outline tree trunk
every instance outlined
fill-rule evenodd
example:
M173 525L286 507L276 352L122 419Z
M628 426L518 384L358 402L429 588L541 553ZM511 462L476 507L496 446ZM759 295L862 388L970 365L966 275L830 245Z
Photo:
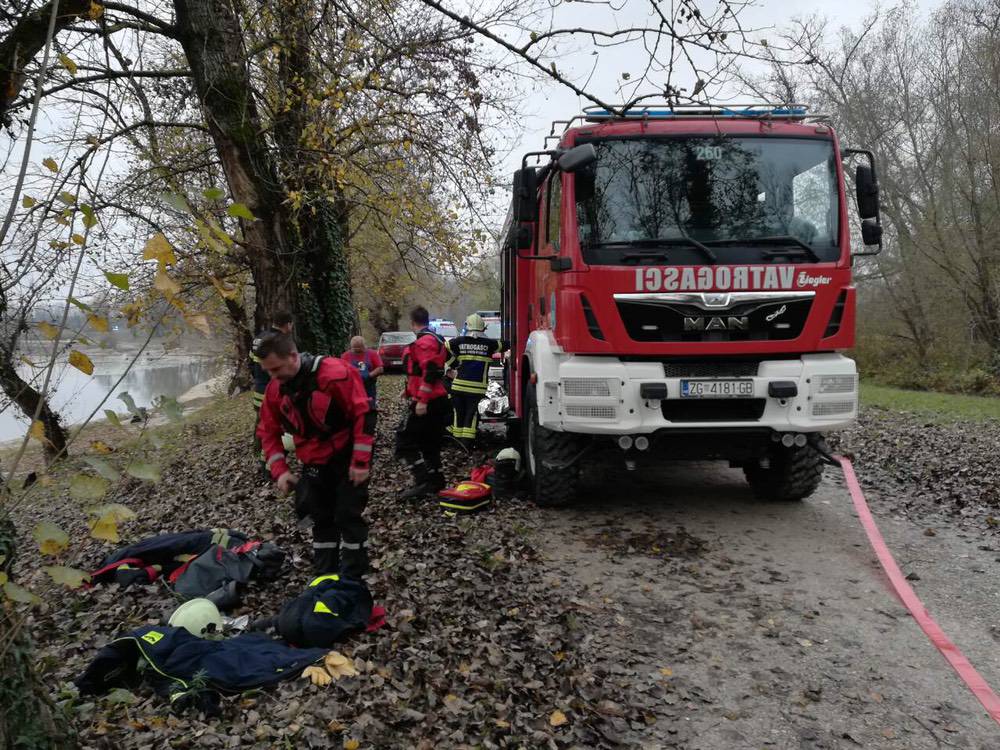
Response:
M228 394L240 393L249 390L252 385L252 377L249 362L253 338L253 333L250 329L247 319L245 307L239 301L226 298L225 304L233 330L234 348L234 354L233 369L227 389Z
M254 316L255 328L261 328L279 308L290 308L294 315L297 336L304 350L336 354L344 348L353 316L345 252L347 208L319 196L325 192L303 182L307 196L317 196L296 214L286 201L286 184L280 175L276 155L268 149L246 64L246 54L239 22L227 0L174 0L179 39L186 54L205 117L235 200L249 207L256 221L241 220L243 241L256 293ZM283 166L294 179L302 158L298 147L303 118L292 116L278 119L275 136L283 152L294 155ZM308 55L289 55L285 70L291 81L299 67L308 64Z
M41 409L38 414L38 420L43 424L45 440L44 446L44 456L47 466L64 454L66 446L67 436L58 414L52 409L47 399L43 399L41 394L18 374L12 358L6 350L0 350L0 387L8 398L14 403L29 420L33 418L41 401Z
M0 703L3 707L0 717L0 750L68 750L77 746L65 718L52 703L47 690L35 673L31 645L21 617L10 602L4 601L0 606L0 673L4 676L0 683ZM6 558L0 567L5 573L10 570L14 559L16 534L13 523L7 514L0 512L0 554Z
M26 78L26 66L45 46L52 10L51 0L20 18L10 31L0 41L0 126L11 126L9 107L22 91ZM61 0L57 13L55 33L61 31L90 9L90 0Z

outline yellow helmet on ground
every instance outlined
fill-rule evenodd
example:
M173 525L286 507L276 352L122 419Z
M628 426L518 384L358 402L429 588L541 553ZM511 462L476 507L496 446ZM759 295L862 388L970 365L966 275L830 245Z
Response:
M472 313L466 319L465 326L467 331L485 332L486 327L485 322L481 316L475 313Z
M200 638L221 638L223 627L221 615L216 605L211 601L205 598L195 598L184 603L174 611L169 620L167 625L185 629L190 633Z

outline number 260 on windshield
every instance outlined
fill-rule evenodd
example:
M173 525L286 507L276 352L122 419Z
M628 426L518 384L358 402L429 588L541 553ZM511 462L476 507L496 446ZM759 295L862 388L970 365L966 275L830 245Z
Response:
M697 160L711 160L720 159L722 156L722 146L714 146L700 145L695 147L695 156Z

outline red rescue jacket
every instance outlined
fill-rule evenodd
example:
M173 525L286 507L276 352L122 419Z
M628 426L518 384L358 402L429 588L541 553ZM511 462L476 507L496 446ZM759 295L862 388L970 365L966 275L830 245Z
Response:
M448 353L443 339L426 327L418 333L415 341L406 347L403 356L404 369L407 374L406 395L418 402L426 403L434 399L448 396L443 381L445 363Z
M257 431L267 458L267 465L275 480L288 470L281 434L288 431L293 437L297 457L304 465L324 465L334 457L350 450L353 466L366 469L370 463L374 438L374 416L360 376L356 368L337 358L303 354L299 374L285 384L272 379L267 386Z

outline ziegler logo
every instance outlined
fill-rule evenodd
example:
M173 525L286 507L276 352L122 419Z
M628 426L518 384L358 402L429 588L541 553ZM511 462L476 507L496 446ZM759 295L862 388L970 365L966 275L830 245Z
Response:
M686 331L749 330L749 320L747 316L728 316L724 317L684 317L684 330Z
M803 271L799 273L797 280L797 285L800 287L810 286L815 287L828 285L832 280L832 278L828 276L810 276L807 272Z

